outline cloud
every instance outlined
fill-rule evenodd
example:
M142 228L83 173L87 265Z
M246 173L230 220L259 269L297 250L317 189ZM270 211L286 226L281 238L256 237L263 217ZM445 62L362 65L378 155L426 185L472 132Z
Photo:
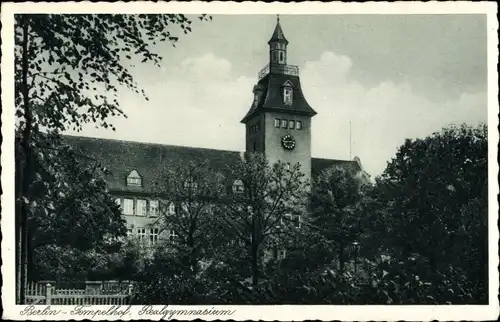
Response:
M415 93L410 82L398 82L387 80L369 87L353 77L351 71L353 64L349 57L331 52L323 52L318 60L306 62L301 69L301 81L305 96L311 105L318 113L313 119L312 156L343 159L349 159L349 121L352 129L352 157L359 156L364 167L372 176L381 173L390 159L406 138L424 137L451 123L466 123L475 124L486 119L486 93L464 93L439 103ZM128 117L113 120L118 130L114 132L86 127L81 135L190 146L198 146L229 150L244 150L244 126L239 123L252 103L252 88L257 78L238 76L229 60L210 53L200 56L186 57L176 67L155 71L145 70L137 75L137 80L144 88L150 98L149 102L134 94L124 91L120 98L121 104Z
M216 57L212 53L197 57L188 57L175 67L168 69L159 69L154 75L149 71L137 74L137 82L144 87L150 101L145 101L140 95L127 91L121 91L120 103L128 118L112 118L117 132L87 126L81 133L69 132L72 134L138 141L234 150L244 150L244 137L245 131L240 121L248 109L252 101L252 87L257 80L245 77L234 77L231 63L225 59Z
M305 94L309 102L318 113L314 119L312 155L345 159L349 159L349 121L351 125L352 156L359 156L365 169L371 174L376 175L382 172L386 165L406 138L424 137L452 123L468 123L474 125L487 119L486 93L463 93L458 97L450 97L444 102L435 102L431 99L416 94L410 82L395 83L390 79L368 88L349 74L352 64L348 57L326 52L316 61L306 63L301 79Z

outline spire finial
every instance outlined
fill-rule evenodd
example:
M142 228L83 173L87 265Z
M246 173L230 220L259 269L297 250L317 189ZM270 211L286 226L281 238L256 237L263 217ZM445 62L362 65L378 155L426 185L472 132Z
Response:
M281 15L277 14L277 21L278 25L280 21L280 16Z

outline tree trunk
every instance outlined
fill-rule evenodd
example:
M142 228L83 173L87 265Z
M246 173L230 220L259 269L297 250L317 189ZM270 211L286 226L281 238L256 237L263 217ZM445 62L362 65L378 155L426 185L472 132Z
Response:
M254 287L258 287L259 275L259 271L258 252L258 248L255 242L253 240L252 242L251 258L252 276L252 283Z
M343 273L344 271L345 262L344 255L344 243L343 236L342 236L339 243L339 267L340 273Z
M29 21L25 16L23 20L22 60L22 91L25 123L20 144L22 148L22 155L24 159L20 175L20 185L16 187L19 200L17 209L18 223L19 241L18 239L19 254L18 275L17 279L18 287L17 293L20 305L25 303L25 288L27 280L27 257L28 253L27 249L28 245L27 224L27 215L28 211L26 202L22 198L28 195L32 177L32 170L33 158L30 143L32 128L32 112L30 108L29 91L27 78L28 76L28 43ZM21 160L16 160L16 162L21 162Z

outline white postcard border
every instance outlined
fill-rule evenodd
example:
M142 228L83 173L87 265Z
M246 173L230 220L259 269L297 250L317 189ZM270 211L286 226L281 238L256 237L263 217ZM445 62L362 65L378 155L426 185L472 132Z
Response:
M2 60L1 64L2 80L2 133L3 137L1 158L2 170L1 178L3 194L1 198L2 212L1 224L2 230L2 274L3 278L2 299L5 319L51 320L88 319L88 316L78 316L70 313L73 308L66 306L51 306L51 310L63 310L58 315L22 315L21 313L26 306L15 305L15 295L14 210L14 104L13 76L14 72L13 17L14 13L154 13L169 12L223 14L412 14L487 14L488 44L488 131L489 220L489 305L420 306L416 305L389 306L379 305L328 306L324 305L260 306L169 306L167 310L206 309L220 309L235 310L234 314L227 317L221 316L191 316L175 315L170 318L181 320L188 320L198 318L206 320L224 319L239 320L356 320L360 321L369 320L485 320L496 319L499 314L498 289L499 285L498 262L498 180L497 146L499 139L497 130L498 122L498 75L497 70L498 44L497 31L498 27L496 2L401 2L333 3L305 2L301 3L209 2L182 2L158 3L141 1L128 3L119 2L107 3L74 2L60 3L3 3L1 12L2 30ZM159 320L162 316L137 315L143 306L135 306L130 309L130 314L121 319L144 319ZM92 319L99 320L116 320L111 316L97 316ZM110 306L92 306L93 310L102 310ZM155 306L155 310L161 310L163 306Z

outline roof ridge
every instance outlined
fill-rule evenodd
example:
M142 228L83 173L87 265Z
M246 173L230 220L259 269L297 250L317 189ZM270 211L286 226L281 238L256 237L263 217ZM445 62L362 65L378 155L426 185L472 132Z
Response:
M226 150L222 149L210 148L191 146L179 145L151 142L135 141L131 140L117 139L105 138L85 136L71 135L65 134L61 136L64 138L67 137L71 138L82 139L96 140L105 141L111 141L124 143L131 144L143 145L156 146L164 147L183 148L193 149L206 150L219 151L223 152L238 153L243 152L236 150Z
M321 160L330 161L334 161L351 162L355 162L357 161L351 160L339 159L335 159L320 157L311 157L311 159Z

